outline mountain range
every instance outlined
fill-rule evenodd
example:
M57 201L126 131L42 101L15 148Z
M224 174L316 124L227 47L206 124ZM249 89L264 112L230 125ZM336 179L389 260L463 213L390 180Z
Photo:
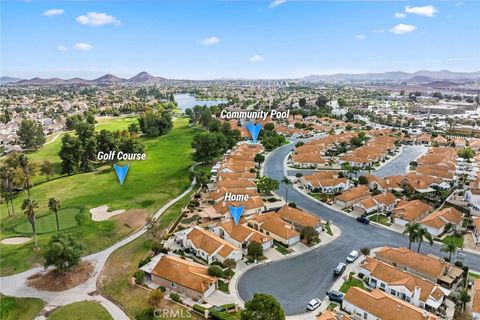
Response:
M426 83L438 81L465 81L480 80L480 71L472 72L454 72L446 70L434 71L421 70L416 72L411 73L399 71L379 73L371 73L353 74L341 73L329 75L310 75L302 78L289 80L309 82L338 82L361 81L388 81L416 83ZM117 84L155 84L167 82L169 79L161 77L156 77L144 71L132 77L127 79L108 74L92 80L88 80L76 77L71 79L49 78L48 79L36 77L31 79L22 79L5 76L0 78L0 84L35 85L39 86L46 85L53 85L96 84L100 85ZM218 79L217 81L227 81L224 79Z

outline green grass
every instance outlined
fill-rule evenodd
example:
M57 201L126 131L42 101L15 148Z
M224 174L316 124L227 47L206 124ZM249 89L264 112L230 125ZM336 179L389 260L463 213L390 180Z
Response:
M48 318L50 320L62 320L66 319L73 320L88 320L92 319L101 320L108 320L113 319L106 309L103 306L96 302L88 301L83 301L66 305L55 310Z
M230 293L229 291L229 287L227 283L226 283L222 280L218 280L218 289L221 291L229 294Z
M339 290L341 292L346 293L349 289L351 287L358 287L362 289L365 289L363 282L360 279L352 277L351 279L344 282L341 286Z
M467 274L471 277L475 279L480 279L480 274L475 273L471 272L470 272Z
M0 295L0 320L30 320L34 318L44 307L44 303L41 299L35 298L22 298L12 297Z
M442 242L445 243L452 241L453 241L458 248L462 248L463 247L463 243L464 239L463 236L447 236L443 238Z
M115 131L120 130L120 131L127 130L129 125L132 123L137 123L138 125L138 117L122 117L120 118L101 118L97 119L97 124L95 128L96 131L107 130L111 131Z
M280 245L276 245L275 248L277 251L284 255L288 254L289 252L290 251L286 248Z
M174 128L165 136L154 138L142 138L146 148L147 160L130 162L130 168L123 187L119 184L114 171L110 166L104 166L93 172L73 175L56 179L37 185L31 190L32 198L38 202L37 219L44 231L55 230L55 219L48 209L48 198L54 197L61 201L63 208L78 208L79 212L74 217L77 223L73 225L72 215L60 215L60 223L66 231L79 239L86 249L84 254L97 252L115 243L133 231L112 220L97 222L91 221L89 209L106 204L113 210L120 209L143 208L152 213L188 188L190 181L188 170L193 163L191 159L191 142L196 129L188 128L188 120L184 118L176 119ZM42 261L41 256L42 250L33 252L33 242L22 245L0 245L1 276L23 271ZM29 226L25 224L27 220L20 207L26 196L25 192L14 197L15 213L14 219L8 220L6 210L2 207L0 239L23 234L16 231L30 233ZM38 234L41 250L49 240L51 233ZM164 214L173 221L177 217L172 208Z
M388 217L382 214L375 214L371 216L369 216L369 220L375 222L377 222L383 225L387 226L391 226L392 223L390 221Z
M331 236L333 236L333 231L332 233L331 227L329 223L326 223L324 226L327 233L328 234Z
M332 310L336 308L337 306L338 308L338 304L336 303L329 303L329 305L327 307L328 310Z
M192 190L192 191L169 208L162 214L161 219L159 225L163 228L170 227L179 217L183 208L187 206L191 199L193 195L197 190L196 186Z
M196 215L191 216L193 217L183 219L182 218L181 223L186 224L192 223L193 222L199 219L199 216L195 214Z
M61 230L68 229L74 227L78 225L77 216L80 212L80 208L66 208L60 210L58 214L59 216L59 225ZM36 230L38 234L56 231L56 222L55 215L52 213L36 220ZM20 234L25 234L30 235L32 231L31 225L27 220L14 228L14 231Z

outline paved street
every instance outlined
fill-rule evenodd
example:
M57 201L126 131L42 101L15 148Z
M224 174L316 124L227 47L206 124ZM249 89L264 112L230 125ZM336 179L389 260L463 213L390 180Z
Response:
M392 160L384 165L378 170L373 173L376 175L382 177L390 176L395 175L402 175L407 173L407 169L410 163L419 157L427 152L428 148L424 146L416 145L411 146L404 146L402 152Z
M341 229L342 233L336 240L327 245L293 258L271 263L254 268L245 273L239 280L238 287L239 294L243 300L248 300L257 292L269 293L275 296L282 305L287 315L292 315L305 312L307 302L314 297L323 299L326 291L334 284L333 270L337 263L343 261L351 250L366 247L372 248L386 245L395 246L408 246L408 240L400 234L380 227L360 224L353 219L313 200L289 186L289 202L294 202L300 207L319 216L325 220L330 220ZM290 144L276 150L266 159L265 168L265 174L278 180L282 179L284 175L283 162L288 153L292 150L294 144ZM465 263L475 270L480 270L480 255L465 252ZM442 255L439 250L441 246L435 245L431 247L424 242L420 252ZM281 184L278 195L285 196L285 185Z

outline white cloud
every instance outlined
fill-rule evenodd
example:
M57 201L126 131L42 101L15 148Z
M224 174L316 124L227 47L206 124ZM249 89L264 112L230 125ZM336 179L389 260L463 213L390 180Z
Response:
M355 39L360 40L364 40L365 39L365 35L363 34L358 34L360 35L356 35L355 38Z
M87 51L92 49L93 47L92 45L85 43L77 43L74 45L74 49L82 51Z
M434 17L435 15L438 11L433 5L430 5L426 6L418 7L406 6L405 8L405 12L411 14L421 15L423 16Z
M399 24L390 29L390 33L391 32L395 34L403 34L412 32L416 30L417 28L417 27L413 25L403 24Z
M401 12L396 12L394 15L394 17L398 19L405 18L406 16L406 14Z
M121 25L120 21L114 17L105 13L90 12L85 15L81 15L76 18L76 21L82 25L97 26L107 25L108 24Z
M204 39L200 42L201 44L206 46L218 44L220 41L220 39L219 38L215 36L211 36Z
M286 0L275 0L271 2L269 6L270 8L274 8L288 1Z
M372 30L372 33L376 34L380 34L385 32L385 30L383 29L376 29Z
M61 52L65 52L68 51L68 48L62 45L59 45L56 47L57 51Z
M265 59L261 56L257 54L249 58L249 61L253 63L260 62L264 60Z
M62 9L50 9L45 11L41 14L44 16L51 16L60 15L64 13L64 10Z

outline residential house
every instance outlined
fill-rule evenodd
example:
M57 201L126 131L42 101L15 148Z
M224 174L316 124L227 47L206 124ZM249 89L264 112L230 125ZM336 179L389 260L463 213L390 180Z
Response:
M434 236L438 236L443 233L449 224L451 231L456 230L461 230L464 214L452 207L448 207L434 212L421 220L420 223Z
M305 227L311 227L320 233L322 230L324 224L320 217L296 208L293 208L288 205L284 205L277 213L282 219L289 223L293 225L297 231L301 232Z
M223 262L227 259L232 259L239 262L242 258L242 251L237 247L221 238L214 233L203 229L197 226L195 226L175 233L175 236L181 240L183 249L184 248L191 251L194 255L203 259L210 264L215 261Z
M463 273L462 269L444 261L442 258L432 255L425 255L408 249L403 247L398 248L388 247L384 247L374 253L376 259L391 265L399 269L416 275L448 288L452 288L457 281L461 279Z
M346 314L342 313L338 311L334 311L326 309L321 315L320 315L315 319L318 320L353 320L351 317Z
M443 304L446 297L450 294L450 290L443 288L431 281L419 277L413 274L400 270L395 267L374 258L367 257L361 264L360 271L367 277L368 285L373 288L378 288L394 296L423 309L436 310Z
M270 249L273 245L273 238L265 235L251 228L246 225L239 224L235 224L231 218L230 220L224 221L212 227L213 232L223 239L227 241L243 251L245 251L249 243L253 241L262 244L263 249L264 251Z
M383 193L379 194L370 198L367 198L359 202L354 204L353 207L354 212L361 214L369 214L375 212L391 212L394 208L399 199L395 197L392 193L388 192Z
M420 200L411 200L413 201L400 200L397 204L393 211L393 222L400 225L404 226L408 223L416 222L422 220L433 208Z
M160 254L152 258L152 260L140 269L147 273L147 277L157 286L163 286L168 289L185 295L196 301L202 302L211 295L217 288L218 280L214 277L208 275L208 267L176 256Z
M266 235L271 237L275 240L280 242L287 246L290 246L300 241L300 233L296 231L294 226L285 221L275 212L269 212L267 213L259 214L248 217L247 221L247 225L260 232Z
M372 320L439 320L440 318L422 309L412 305L402 300L377 289L370 292L356 287L350 287L350 288L344 297L342 304L342 308L359 319Z
M301 183L308 189L313 191L317 191L323 193L332 193L341 192L349 189L350 185L347 178L338 178L337 172L333 171L325 171L321 172L317 172L313 174L304 176L300 179Z
M480 217L475 217L473 218L473 222L474 228L472 234L476 244L480 244Z
M473 290L472 309L472 314L473 320L480 320L480 279L475 279L474 284Z
M316 152L317 153L294 153L292 156L293 165L298 167L305 168L318 168L322 166L325 166L325 160L320 153Z
M351 207L354 204L361 201L366 198L370 197L370 193L369 189L367 185L361 185L363 186L359 186L355 187L343 192L342 194L335 197L335 204L340 207L343 208Z

